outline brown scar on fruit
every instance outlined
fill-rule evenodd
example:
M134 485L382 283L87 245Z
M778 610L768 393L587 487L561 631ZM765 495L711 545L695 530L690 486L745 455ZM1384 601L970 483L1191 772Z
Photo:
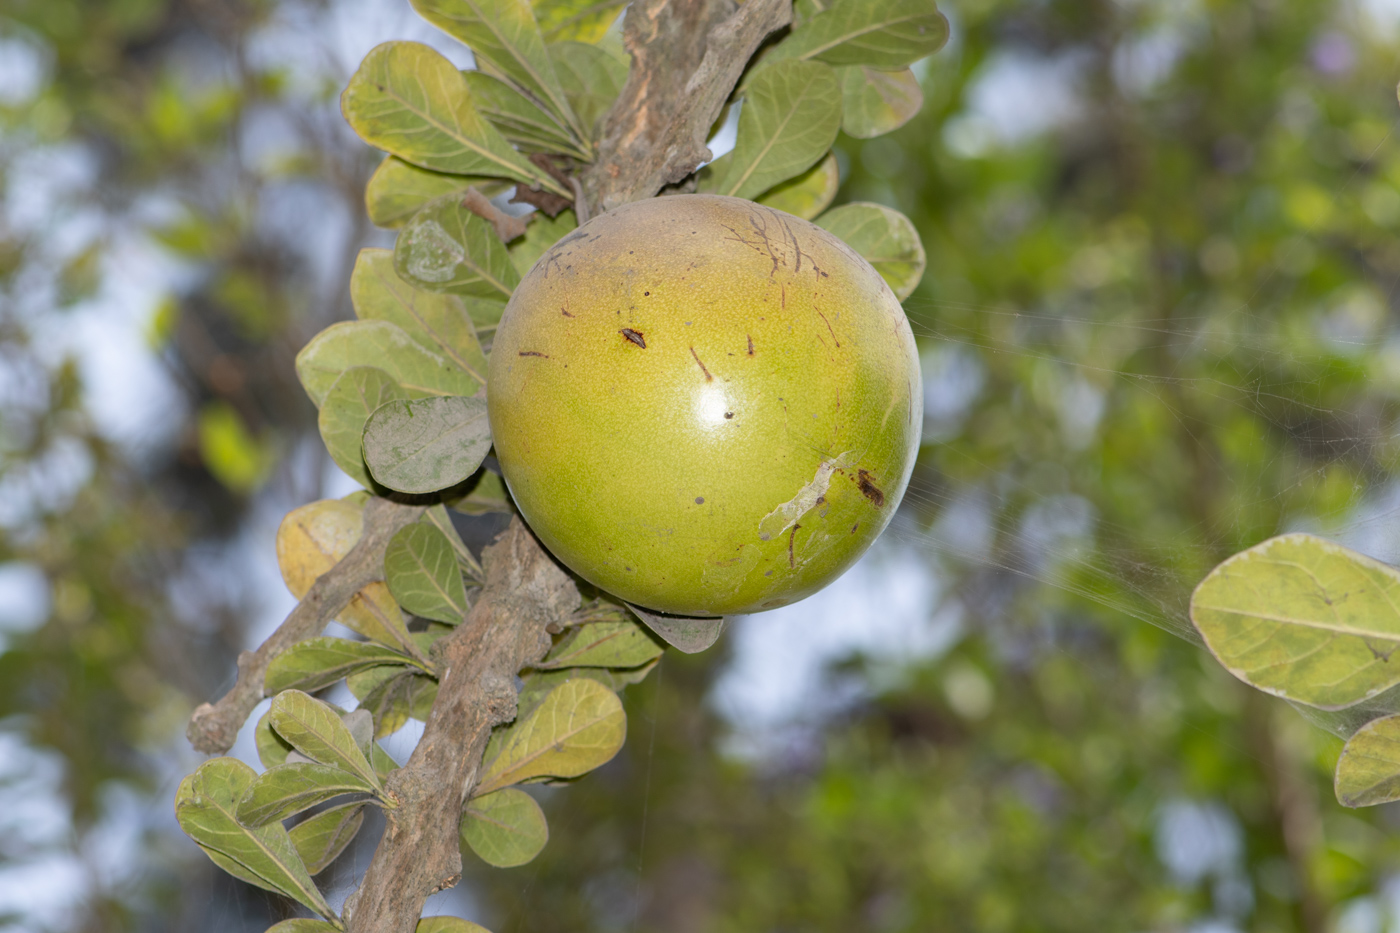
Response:
M858 471L858 485L861 492L876 508L883 507L885 500L883 492L871 482L870 475L867 470L862 469Z
M747 339L747 355L752 356L754 355L754 346L751 335L746 335Z
M791 531L788 548L789 565L790 569L794 567L794 544L796 531L802 526L799 524L794 524Z
M692 356L695 360L704 374L707 381L713 381L713 376L705 366L698 356L693 346L690 346L690 351Z
M824 313L817 311L816 313L821 317L833 339L837 348L840 348L839 340L835 336L834 331Z
M531 357L529 356L551 359L548 355L544 353L536 351L520 351L517 356L524 357Z
M623 328L618 332L629 341L645 350L646 346L643 334L630 328Z

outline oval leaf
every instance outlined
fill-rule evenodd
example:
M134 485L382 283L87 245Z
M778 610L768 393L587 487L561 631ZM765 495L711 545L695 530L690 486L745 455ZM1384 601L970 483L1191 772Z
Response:
M400 278L394 268L394 255L392 250L364 249L359 253L351 279L351 296L357 317L363 320L384 320L398 327L422 347L448 360L467 373L480 385L485 385L485 358L476 334L472 316L462 298L414 288Z
M468 187L474 187L489 199L511 187L508 182L481 176L456 175L424 169L391 155L382 160L366 185L365 202L368 216L375 225L391 229L400 227L428 202L444 196L462 197Z
M468 210L453 198L429 204L413 218L400 234L394 249L395 271L408 283L423 289L503 300L509 297L521 278L510 261L508 250L489 222Z
M617 622L599 622L582 625L573 629L554 647L537 667L541 669L552 669L578 667L632 668L647 663L661 655L666 646L633 620Z
M258 887L282 893L325 917L334 917L333 912L310 877L284 827L277 822L258 828L246 827L234 817L238 802L257 776L251 767L233 758L221 757L207 761L181 783L176 796L176 816L180 826L225 871Z
M597 43L617 18L626 4L626 0L532 0L532 6L540 29L547 42L571 40L587 43Z
M717 179L716 193L751 199L782 182L804 173L830 149L841 126L841 94L833 69L818 62L785 61L762 68L746 88L734 150L723 158L725 169L723 177Z
M463 74L447 59L426 45L413 42L386 42L370 50L341 96L341 108L348 123L364 141L423 168L462 175L498 176L533 184L542 184L561 195L571 195L522 156L474 108Z
M839 237L870 263L885 280L900 302L914 291L922 277L926 262L926 255L918 233L909 219L901 213L885 206L868 202L853 202L826 212L814 222Z
M412 0L412 5L419 14L472 49L478 67L509 82L521 92L533 98L555 116L561 126L570 128L577 138L583 138L582 129L563 92L528 0Z
M371 793L373 789L356 776L340 768L309 762L290 762L268 769L252 782L239 802L236 811L237 819L246 826L258 827L281 820L332 798L349 793Z
M600 131L599 122L619 95L626 81L627 65L606 51L586 42L564 41L548 46L564 88L564 92L590 139L596 139Z
M415 933L490 933L486 928L459 918L443 916L423 917L418 923L415 929Z
M810 221L819 214L834 200L840 184L838 163L834 153L828 153L827 157L805 172L772 188L757 199L758 203Z
M574 141L573 135L532 99L519 91L512 84L481 71L468 71L463 74L476 107L508 140L528 152L564 153L585 161L589 159L588 150Z
M387 646L335 637L316 637L296 644L273 659L268 667L265 680L265 691L271 695L290 688L308 692L322 689L357 672L374 666L395 664L420 666L416 660Z
M269 928L265 933L340 933L341 928L328 922L311 918L292 918L280 922Z
M290 836L297 851L311 874L315 875L324 870L353 840L363 824L365 803L351 803L330 808L313 815L299 823L290 830Z
M949 25L933 0L837 0L828 9L802 22L772 53L772 59L817 59L835 65L866 65L889 69L902 68L940 49L949 37Z
M906 68L898 71L884 71L861 65L838 67L837 76L841 86L843 103L843 130L850 136L863 139L876 137L892 131L904 125L919 111L923 103L922 89L912 71Z
M300 690L284 690L273 699L269 714L270 725L299 752L316 762L344 770L356 776L371 789L377 791L382 789L377 777L350 730L332 708Z
M392 400L407 398L407 394L388 373L373 367L356 366L345 370L325 394L318 416L318 427L324 443L334 462L348 475L367 488L371 488L372 480L364 463L361 443L365 422L374 410Z
M386 581L392 594L402 608L420 617L456 624L462 621L468 608L464 583L456 555L450 542L441 531L429 524L416 523L399 530L389 542L384 559Z
M1367 557L1308 534L1291 534L1270 539L1223 562L1202 581L1191 597L1191 618L1212 652L1233 675L1265 692L1324 709L1338 709L1358 703L1400 682L1400 666L1392 656L1400 644L1400 571Z
M511 788L473 799L467 806L460 824L460 839L463 846L469 848L490 865L501 868L521 866L533 860L548 842L548 828L546 818L538 804L528 793Z
M714 644L727 626L727 618L686 617L657 613L628 604L628 608L654 632L668 643L684 653L693 654L704 650Z
M383 738L401 729L410 716L410 691L413 675L410 669L397 666L385 666L360 672L347 679L347 686L359 701L359 709L370 712L373 720L375 738Z
M277 532L276 550L279 567L288 588L297 599L301 599L319 576L329 570L350 551L362 533L363 505L348 498L339 500L321 500L296 509L285 516ZM343 624L366 637L392 646L405 645L410 641L402 616L384 584L377 581L363 588L337 618Z
M511 726L498 755L490 762L475 793L481 796L520 782L544 777L567 778L585 774L610 760L622 746L626 733L626 718L620 701L614 693L595 680L580 678L568 681L550 692L528 718Z
M362 320L336 323L317 334L296 356L297 376L313 402L320 408L328 391L345 370L357 366L376 367L388 373L405 391L410 398L434 396L472 394L480 387L480 382L448 358L425 348L400 328L386 321Z
M450 397L393 402L378 409L368 420L364 437L365 460L374 479L389 488L408 493L426 493L448 488L462 482L478 469L490 448L491 443L485 400L477 398Z
M293 751L292 746L272 729L268 713L265 712L255 726L254 738L260 761L266 769L285 763L289 753Z

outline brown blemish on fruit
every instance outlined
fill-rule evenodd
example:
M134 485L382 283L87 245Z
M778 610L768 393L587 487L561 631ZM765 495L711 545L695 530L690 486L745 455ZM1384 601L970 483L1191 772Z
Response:
M548 355L537 351L520 351L517 356L524 357L538 357L547 359L551 358Z
M646 346L643 334L630 328L623 328L618 332L629 341L641 348L645 350Z
M747 339L747 355L752 356L754 355L754 345L752 339L750 335L746 335Z
M727 419L731 419L735 416L733 412L726 412L724 416Z
M838 339L835 336L834 331L825 315L821 312L817 311L818 315L821 317L833 339L837 348L841 346Z
M871 482L869 471L860 468L858 472L858 482L859 488L863 495L877 508L883 507L885 500L883 492Z
M788 549L789 565L790 569L795 566L794 549L795 536L796 532L801 526L800 524L794 524L791 530Z
M856 522L853 526L850 533L855 534L859 526L859 522Z
M818 505L824 504L826 501L824 494L823 496L819 496L816 500L815 504Z
M692 356L695 360L704 374L707 381L713 381L713 376L705 366L698 356L693 346L690 346L690 351Z
M694 501L697 505L704 504L704 497L697 496Z

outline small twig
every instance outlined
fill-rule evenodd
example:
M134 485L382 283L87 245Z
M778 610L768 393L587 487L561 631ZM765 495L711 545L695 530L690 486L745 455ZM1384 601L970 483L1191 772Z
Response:
M432 893L455 885L461 874L458 828L463 806L478 782L482 757L492 729L515 718L517 707L516 675L520 669L538 662L550 648L549 628L564 624L581 603L578 589L537 543L518 516L483 555L487 583L463 624L433 647L442 673L439 690L423 735L407 764L386 780L387 792L400 806L386 813L386 827L362 884L346 903L344 912L348 933L413 933L425 902Z
M624 203L654 196L663 186L678 183L711 157L705 138L752 56L767 36L792 22L792 6L789 0L748 0L736 8L732 0L693 0L684 4L667 0L638 0L629 8L623 40L633 59L626 85L606 116L597 161L584 178L584 187L595 210L609 210Z
M196 750L208 754L222 754L232 747L238 732L255 706L264 698L264 677L272 659L295 643L318 635L364 586L384 578L383 557L389 540L397 531L421 517L425 506L401 504L376 496L365 507L361 537L343 559L319 577L276 631L255 651L243 651L237 659L238 675L234 687L214 704L203 703L193 712L185 734Z
M575 195L574 208L578 225L581 226L589 220L590 216L589 208L581 182L576 176L570 176L569 181Z
M500 240L504 243L508 243L525 233L528 223L527 219L506 213L495 205L474 187L469 187L461 200L461 206L486 220L492 224Z

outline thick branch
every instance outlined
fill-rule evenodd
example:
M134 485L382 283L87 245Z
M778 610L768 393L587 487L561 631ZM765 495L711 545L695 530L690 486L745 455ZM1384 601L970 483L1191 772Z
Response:
M458 827L463 805L478 782L481 761L493 726L511 721L517 712L517 671L539 661L551 646L549 630L565 625L582 600L571 579L550 559L518 517L483 555L487 584L462 625L434 647L443 676L424 734L407 764L389 777L386 788L401 806L386 812L387 825L362 884L345 906L348 933L413 933L428 895L456 884L461 874Z
M383 559L388 540L400 529L418 519L424 511L424 506L401 504L375 496L365 506L363 530L360 539L336 565L320 576L276 631L255 651L243 651L238 658L238 678L232 689L214 704L202 703L193 713L185 734L196 750L208 754L222 754L232 747L237 734L255 706L264 698L264 676L272 659L295 643L318 635L364 586L384 578Z
M748 0L736 9L734 0L642 0L629 7L623 39L633 59L626 85L607 115L598 160L583 182L590 203L603 211L656 194L663 186L679 182L712 156L705 143L709 131L751 57L768 35L792 22L791 0Z

